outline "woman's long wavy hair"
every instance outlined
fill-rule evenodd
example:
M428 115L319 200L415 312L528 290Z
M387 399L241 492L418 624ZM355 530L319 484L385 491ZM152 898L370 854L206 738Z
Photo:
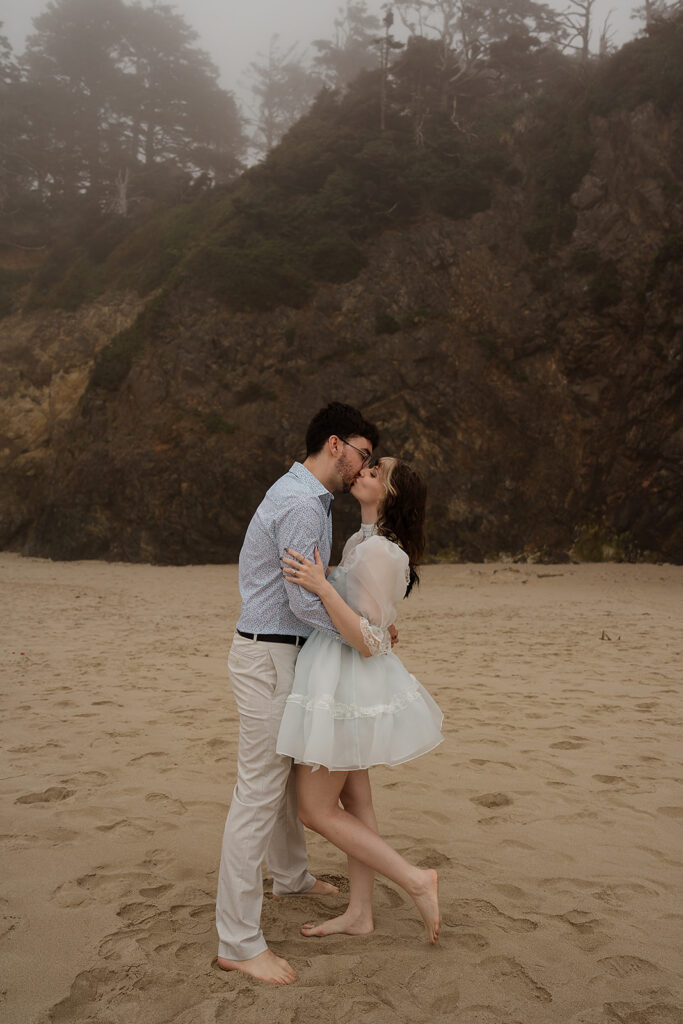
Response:
M410 465L401 460L386 457L379 460L379 464L385 489L385 497L380 506L376 528L378 534L398 543L408 555L409 561L410 577L405 596L409 595L414 585L419 583L417 567L420 563L425 547L424 529L427 489L424 480Z

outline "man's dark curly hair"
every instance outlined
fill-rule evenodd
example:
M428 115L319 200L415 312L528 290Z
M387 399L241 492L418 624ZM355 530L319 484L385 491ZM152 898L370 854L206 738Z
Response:
M360 411L350 406L337 402L333 402L318 412L311 421L306 432L306 457L318 454L321 450L330 436L335 435L344 440L354 436L362 437L368 440L375 449L379 441L379 432L376 426L366 421Z
M401 460L390 458L382 458L379 463L386 494L380 506L376 529L378 534L398 543L408 555L409 561L410 577L405 596L409 595L414 585L419 583L417 568L423 555L425 543L424 530L427 489L424 480L409 464Z

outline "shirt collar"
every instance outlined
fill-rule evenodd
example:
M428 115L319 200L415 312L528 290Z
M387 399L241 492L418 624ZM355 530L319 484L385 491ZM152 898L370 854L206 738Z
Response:
M328 511L331 507L331 503L334 499L334 495L326 489L322 483L301 463L295 462L291 467L289 472L305 484L310 493L319 497L323 505Z

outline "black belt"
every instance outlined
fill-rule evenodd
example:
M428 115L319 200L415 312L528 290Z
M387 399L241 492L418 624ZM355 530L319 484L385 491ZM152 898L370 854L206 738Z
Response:
M254 634L241 631L237 628L236 632L241 636L247 639L258 641L292 644L298 647L304 644L306 637L283 634L270 634L262 633Z

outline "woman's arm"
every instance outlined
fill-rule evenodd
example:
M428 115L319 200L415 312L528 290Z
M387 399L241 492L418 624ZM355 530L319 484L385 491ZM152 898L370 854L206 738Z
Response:
M316 547L314 552L315 564L292 549L286 549L289 557L283 557L283 572L290 581L298 584L308 591L317 595L323 604L333 624L344 639L365 657L371 657L372 653L366 644L361 629L361 617L345 602L326 578L322 561Z

